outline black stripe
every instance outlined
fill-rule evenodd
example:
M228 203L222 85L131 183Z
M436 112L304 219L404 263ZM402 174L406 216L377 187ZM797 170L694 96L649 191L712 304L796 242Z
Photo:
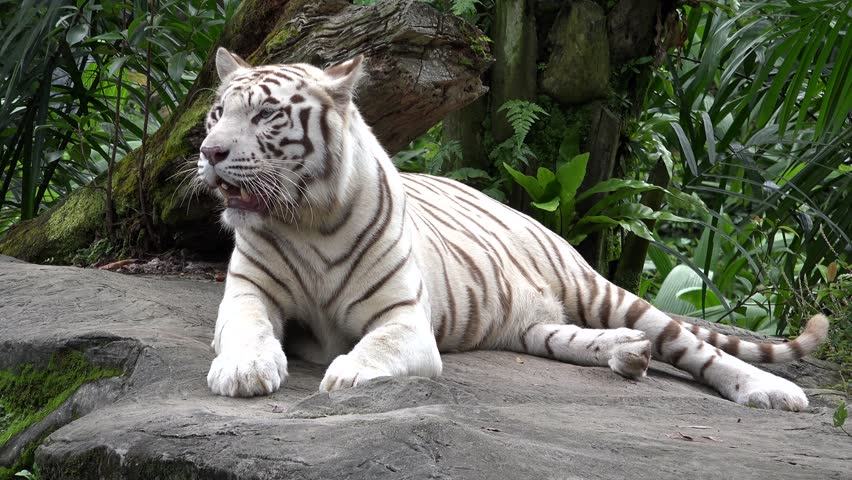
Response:
M553 330L545 339L544 345L548 354L551 358L555 358L555 356L550 344L552 337L558 333L558 330Z
M318 230L321 235L326 236L330 236L336 234L343 226L347 224L352 215L354 207L358 203L363 187L359 187L356 192L347 203L342 214L331 225L323 224Z
M539 245L540 249L544 253L550 264L555 276L559 280L560 290L559 299L564 305L565 299L566 287L564 278L563 277L563 272L557 268L555 261L549 250L545 246L535 233L528 227L526 227L528 232L536 241Z
M390 305L377 312L369 318L362 328L362 335L366 335L370 330L373 324L386 314L395 309L407 306L413 306L417 304L417 300L415 299L408 300L397 302Z
M238 245L234 248L256 268L264 273L292 298L293 294L290 288L268 268L257 259L245 251Z
M386 199L389 195L389 190L384 182L382 177L377 178L378 183L379 199L378 205L369 222L365 228L357 235L351 249L345 252L339 257L326 263L328 268L334 268L346 262L354 253L360 249L362 243L367 237L367 235L380 220L384 211L384 206Z
M629 308L625 316L625 326L632 329L638 321L650 308L650 304L641 299L636 299Z
M603 286L604 290L605 290L599 314L600 321L603 328L609 328L609 323L611 308L611 284L607 282Z
M362 296L349 304L345 310L348 313L356 305L370 298L401 269L407 263L410 258L411 251L409 248L409 252L389 270L384 275L381 279L368 288Z
M528 348L526 340L526 336L531 329L536 326L540 324L534 323L529 325L521 332L520 339L522 348L524 352L528 352Z
M265 231L257 230L251 230L276 250L276 252L285 264L297 281L304 295L309 298L313 298L311 294L311 290L307 287L301 274L283 250L275 237Z
M673 320L670 320L656 338L655 341L658 353L662 356L663 354L663 347L666 342L672 341L679 337L681 330L681 326Z
M445 325L443 322L444 315L442 315L442 327L439 332L439 336L435 341L440 345L447 332L452 333L455 327L456 321L456 311L455 300L446 267L446 262L443 255L438 254L441 264L444 282L448 298L450 317L450 321L449 325ZM426 238L432 245L436 252L438 249L432 237L428 236Z
M274 296L266 289L249 277L245 275L231 271L229 271L228 276L240 279L252 284L257 289L266 297L267 301L273 305L278 311L280 317L283 320L286 315L286 313L284 309ZM231 297L233 298L244 295L246 294L242 294Z
M349 283L352 276L365 257L366 253L375 245L377 239L381 238L391 221L393 210L393 199L390 193L390 189L387 183L383 168L379 165L382 170L380 178L382 193L388 197L388 209L382 223L377 230L373 233L360 251L350 265L344 277L333 293L324 304L324 308L330 306L333 301L337 299L342 291Z
M468 350L476 347L479 339L481 318L480 317L480 306L473 289L468 285L466 289L468 296L468 318L462 338L462 350Z
M704 378L704 373L706 369L710 367L710 366L714 361L716 357L715 356L711 356L703 365L700 370L699 369L698 375L700 378Z

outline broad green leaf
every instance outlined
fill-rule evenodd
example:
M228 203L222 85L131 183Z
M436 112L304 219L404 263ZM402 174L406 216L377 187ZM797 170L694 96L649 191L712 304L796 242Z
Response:
M89 38L89 41L96 41L111 42L123 39L124 38L121 32L108 32Z
M702 308L702 288L700 287L687 287L677 292L677 297L689 303L699 310ZM705 290L706 295L705 299L706 307L722 306L722 303L713 291Z
M463 167L458 169L450 171L445 174L446 177L461 181L476 179L487 179L491 176L485 171L480 169L469 167Z
M690 303L683 300L678 297L678 293L689 288L700 287L702 283L701 278L691 269L684 265L678 265L672 269L670 273L665 277L658 293L652 302L653 305L665 312L684 315L694 310L694 308Z
M84 23L77 23L68 29L66 36L66 41L69 45L73 46L81 42L88 35L89 29L88 24Z
M654 244L650 244L647 255L651 260L662 278L666 277L675 266L667 254L660 249Z
M561 162L568 162L580 154L580 146L579 129L573 128L568 130L568 132L564 137L560 145L558 156Z
M619 222L611 217L605 216L585 216L577 222L577 226L580 226L588 224L601 224L613 226L618 226Z
M581 185L586 173L586 169L589 157L589 153L584 153L574 157L560 168L556 173L556 177L561 187L560 196L564 202L574 198L578 187Z
M511 166L504 162L503 165L506 170L519 185L531 196L534 201L540 201L544 192L544 186L540 184L536 178L531 176L526 175L512 168Z
M599 201L594 204L586 213L588 215L595 215L605 210L609 207L619 202L624 199L645 191L659 189L659 187L649 186L649 187L634 189L623 189L602 197Z
M545 186L549 184L556 179L556 175L552 171L548 169L543 167L539 167L537 173L537 179L539 184Z
M654 241L653 235L645 223L640 220L628 219L617 222L621 227L639 237L649 241Z
M559 206L560 202L560 198L557 196L546 202L542 203L536 202L532 202L532 205L539 209L550 212L554 212Z
M633 193L639 193L650 190L664 190L660 187L640 180L632 180L626 179L614 178L600 182L577 196L577 200L581 201L595 194L623 190L627 190Z
M115 58L109 65L108 69L108 73L110 77L115 76L122 66L126 63L129 58L128 56L121 56Z
M689 169L693 176L698 176L698 169L697 164L692 146L686 134L680 124L676 123L671 123L672 127L675 132L680 144L682 152L689 168Z

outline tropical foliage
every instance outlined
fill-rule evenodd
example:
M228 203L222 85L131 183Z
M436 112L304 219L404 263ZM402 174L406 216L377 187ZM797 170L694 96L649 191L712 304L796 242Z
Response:
M4 81L0 108L0 233L18 220L32 218L77 187L84 185L142 143L180 103L235 6L236 1L196 0L26 0L22 2L2 0L0 4L0 77Z
M852 59L849 2L816 1L812 2L776 1L768 2L743 2L737 10L702 6L684 9L683 28L691 33L677 51L669 55L650 86L633 144L646 154L663 145L678 145L678 155L661 154L677 187L687 193L695 193L707 203L698 228L684 233L698 233L698 245L669 245L689 256L703 278L701 295L691 295L693 306L714 311L707 314L718 319L735 310L750 318L742 326L785 329L787 317L797 321L825 303L825 295L835 295L838 278L849 254L852 217L847 213L850 193L850 141L852 137L852 76L846 66ZM840 312L850 312L843 299L849 292L836 298Z

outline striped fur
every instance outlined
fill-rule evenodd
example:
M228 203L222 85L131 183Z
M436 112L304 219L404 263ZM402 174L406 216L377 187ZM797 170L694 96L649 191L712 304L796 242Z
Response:
M827 319L816 315L798 339L782 345L756 344L678 322L597 274L570 245L535 221L459 183L440 177L398 173L352 103L352 92L360 74L362 57L322 70L303 64L251 68L222 48L217 54L217 68L222 81L217 101L210 113L197 176L224 198L223 222L234 230L235 244L213 342L217 354L207 379L215 394L247 396L271 393L287 379L286 358L280 344L284 340L290 353L330 365L319 388L325 391L356 385L373 377L392 375L438 376L441 372L440 352L495 348L528 353L584 365L607 366L627 378L644 377L651 355L687 371L737 403L799 411L808 405L801 388L742 361L786 361L804 356L826 338ZM284 339L287 322L297 322L307 334Z

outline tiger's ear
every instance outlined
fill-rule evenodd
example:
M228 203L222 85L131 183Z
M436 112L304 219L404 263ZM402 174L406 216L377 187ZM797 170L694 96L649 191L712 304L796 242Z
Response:
M338 106L347 106L352 99L354 90L362 76L363 55L359 55L346 61L324 69L324 71L328 79L322 84Z
M250 66L247 62L237 55L230 52L223 47L219 47L216 54L216 66L218 75L221 81L225 82L225 79L241 68L250 68Z

